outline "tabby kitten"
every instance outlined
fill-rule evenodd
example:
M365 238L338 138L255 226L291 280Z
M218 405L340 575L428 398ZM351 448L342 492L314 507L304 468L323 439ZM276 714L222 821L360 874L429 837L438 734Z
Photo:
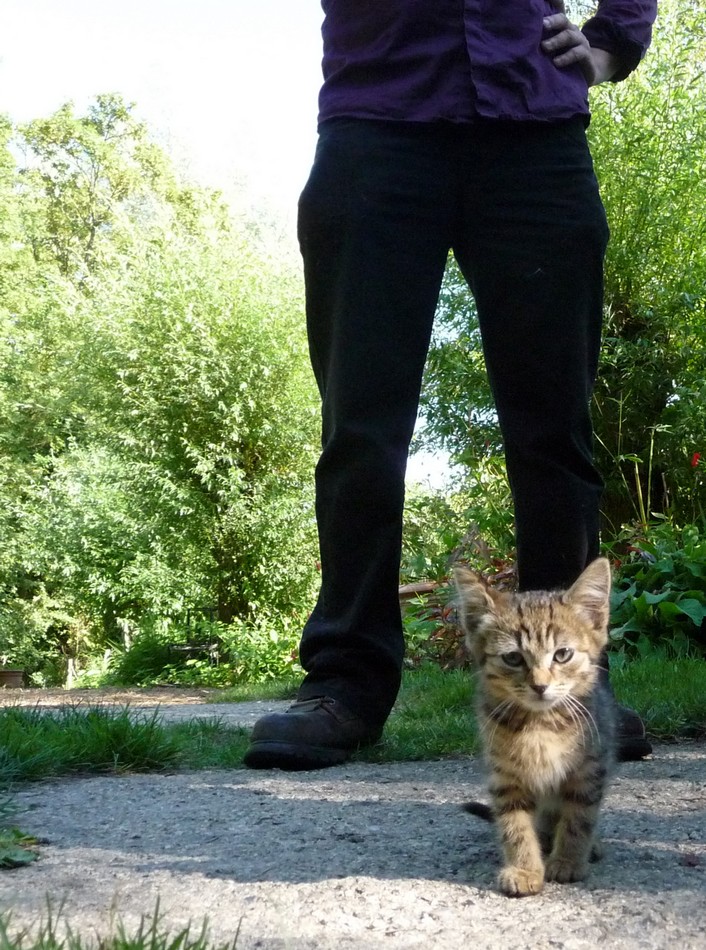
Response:
M567 883L584 879L589 861L600 856L594 834L599 808L614 758L616 705L604 676L599 675L599 658L607 640L611 578L608 560L600 558L591 563L568 591L511 593L494 591L466 568L456 567L455 578L466 641L478 672L477 713L489 771L492 808L472 802L466 809L496 821L506 863L497 877L500 890L509 896L524 896L539 893L545 880Z

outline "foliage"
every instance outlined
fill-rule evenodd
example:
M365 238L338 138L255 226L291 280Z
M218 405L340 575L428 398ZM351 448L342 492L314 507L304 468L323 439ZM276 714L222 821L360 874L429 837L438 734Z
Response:
M219 195L180 182L168 160L119 96L99 96L83 117L70 106L15 131L7 119L0 121L0 630L0 651L32 674L35 683L69 683L89 665L97 670L107 653L124 652L139 633L170 626L174 641L189 634L177 626L188 609L205 608L240 635L274 618L279 630L300 623L312 600L316 582L316 546L311 477L318 439L317 400L308 364L298 276L273 260L256 224L234 221ZM25 161L18 169L9 147L12 136Z
M425 370L420 406L420 423L414 446L448 453L452 464L463 474L455 478L447 493L447 513L444 530L435 544L449 536L449 522L454 544L446 549L446 558L457 545L465 546L458 525L466 525L470 536L501 556L507 556L513 547L513 526L512 503L504 466L501 437L486 374L475 302L455 262L450 259L441 290L433 337ZM433 569L426 576L439 576L438 566L444 555L438 551Z
M415 486L408 491L406 500L401 575L403 584L422 579L442 580L447 576L451 563L460 558L480 569L497 568L513 549L512 522L512 508L502 460L498 458L486 458L475 468L475 475L443 491L436 491Z
M445 576L448 570L450 554L457 546L461 539L460 528L461 522L453 508L453 499L445 492L429 490L417 485L413 485L407 490L405 502L401 575L402 584L424 579L437 580Z
M37 839L15 827L5 828L0 827L0 869L16 868L25 866L38 859L38 853L36 849Z
M432 341L425 370L421 401L422 417L417 439L424 447L449 451L453 463L468 468L479 459L498 455L502 447L494 406L487 380L475 302L455 261L449 259L440 294Z
M147 686L156 684L195 685L226 687L241 683L260 683L289 676L300 671L297 649L300 629L283 617L274 620L265 613L261 618L245 622L237 618L226 624L215 621L200 622L196 628L169 625L142 632L136 636L127 650L116 650L100 681L104 684ZM178 649L190 645L195 648L188 651Z
M113 318L117 289L107 294L100 320L100 353L90 353L96 390L110 393L111 404L101 417L105 438L122 457L143 463L142 479L154 518L164 519L198 550L222 620L251 615L265 605L277 610L310 594L314 570L312 513L302 496L306 497L315 442L313 395L305 368L304 342L298 316L287 296L287 285L262 272L262 262L249 261L245 248L205 251L189 243L160 253L154 267L148 269L131 305L124 307L122 325ZM292 556L311 548L310 559ZM108 377L114 389L100 385Z
M679 531L668 523L652 529L648 537L634 539L628 550L628 556L620 563L611 598L613 628L610 635L614 645L630 656L648 656L656 653L665 657L706 656L706 536L694 525Z
M590 138L612 233L606 264L606 321L603 356L595 400L595 417L599 443L599 463L608 480L604 509L612 530L637 515L644 523L651 510L671 512L680 522L693 517L703 503L703 485L694 481L689 460L706 442L705 420L699 399L706 351L706 101L706 9L687 0L668 0L660 4L654 43L641 67L625 83L601 86L594 96ZM640 481L633 478L637 464ZM645 497L641 509L640 490Z
M2 651L0 662L28 671L36 671L35 682L60 682L65 672L66 650L78 649L78 644L83 642L83 628L76 623L76 618L65 612L60 602L49 597L42 587L29 602L20 595L0 603L0 622L2 626Z
M401 576L403 584L413 585L417 582L429 582L432 590L421 589L403 602L402 616L406 647L405 663L413 667L432 662L446 669L463 667L468 661L454 608L454 593L450 575L453 564L460 561L478 571L487 573L495 584L512 583L514 575L505 552L512 552L513 542L510 530L509 501L502 511L497 510L492 497L480 498L483 482L469 480L451 492L440 492L415 486L407 492ZM496 470L496 486L506 486L503 472ZM494 460L486 460L486 466L491 466Z
M15 807L11 799L0 797L0 869L17 868L31 863L37 859L38 855L36 848L37 840L19 829L13 822Z
M405 661L410 667L434 662L444 669L458 668L467 665L468 659L463 643L464 638L459 626L454 603L454 593L448 582L441 584L430 594L420 594L404 606L403 613L403 623L406 647Z
M293 673L302 672L298 660L298 644L301 632L298 625L288 624L285 619L277 626L264 617L255 622L232 625L224 632L223 641L229 656L229 664L233 672L232 682L262 682L273 679L292 677Z
M20 179L23 192L28 196L23 205L26 232L36 261L49 260L57 264L62 275L84 275L95 269L100 258L101 245L113 240L113 232L119 230L126 202L144 192L160 175L149 159L156 153L146 144L146 129L135 121L131 107L113 94L98 97L85 116L75 117L72 104L68 103L47 119L34 120L22 129L22 142L27 151L27 160Z
M672 521L653 522L645 533L641 526L628 528L606 548L606 554L612 558L614 579L611 597L611 669L618 669L638 657L681 658L706 655L706 534L702 526L693 524L678 529ZM406 644L406 663L411 666L430 661L446 669L466 666L468 661L454 608L454 593L447 573L433 585L433 590L421 592L405 604L403 615ZM477 552L471 566L484 574L489 582L502 589L513 586L514 573L511 565L488 559L483 563Z
M99 680L102 685L143 686L161 684L171 681L165 671L173 661L173 652L170 648L171 638L169 628L163 629L157 628L149 630L142 630L132 639L128 648L124 650L117 650L110 658L107 668Z

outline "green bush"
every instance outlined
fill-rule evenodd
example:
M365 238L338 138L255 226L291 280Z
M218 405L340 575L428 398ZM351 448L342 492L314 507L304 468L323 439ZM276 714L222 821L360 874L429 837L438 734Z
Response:
M483 459L473 475L442 491L429 489L416 485L408 489L405 506L401 575L402 584L421 580L445 581L455 560L461 559L480 570L499 570L515 547L512 526L512 507L502 459Z
M108 671L103 679L103 683L127 686L144 686L166 681L165 671L173 661L173 656L169 646L171 639L169 632L147 631L136 636L128 649L116 651L109 664Z
M656 651L670 657L706 656L706 538L698 526L692 525L680 529L666 523L652 528L647 537L634 539L627 547L626 555L618 563L611 599L612 647L629 655L646 656Z
M623 524L638 517L646 528L654 510L683 523L698 516L704 500L704 485L693 477L690 459L706 445L706 420L701 399L706 348L706 82L706 7L691 0L661 0L652 45L643 63L624 83L604 83L592 92L592 119L588 134L611 230L605 269L605 327L600 370L594 400L598 465L607 482L602 506L608 530L617 535Z
M116 650L110 661L107 673L95 681L94 685L103 684L141 686L164 685L228 687L241 683L256 683L289 677L300 672L297 649L300 633L300 623L281 617L268 618L264 616L255 621L234 620L229 624L205 620L192 626L166 625L138 634L127 650ZM178 649L189 645L195 648L193 652Z

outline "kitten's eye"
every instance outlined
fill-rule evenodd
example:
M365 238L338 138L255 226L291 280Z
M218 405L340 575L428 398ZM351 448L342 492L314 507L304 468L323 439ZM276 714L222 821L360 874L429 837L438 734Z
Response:
M574 654L574 650L570 648L559 648L555 653L553 658L556 663L562 664L568 662L572 658Z
M503 661L508 667L517 668L524 664L524 658L521 652L517 651L512 651L501 655Z

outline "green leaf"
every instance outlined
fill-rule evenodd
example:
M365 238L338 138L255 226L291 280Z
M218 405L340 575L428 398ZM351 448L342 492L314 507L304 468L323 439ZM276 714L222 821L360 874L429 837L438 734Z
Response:
M13 829L0 830L0 868L9 869L27 865L38 859L38 853L26 845L36 845L36 839L13 828Z
M632 617L621 626L610 631L610 639L617 640L623 638L626 633L635 632L639 632L643 630L644 625L637 617Z
M675 605L681 613L685 614L693 622L695 626L700 627L706 617L706 606L697 600L692 598L686 598L681 600Z
M670 598L673 598L674 594L670 589L658 594L646 592L642 595L646 604L658 604Z

